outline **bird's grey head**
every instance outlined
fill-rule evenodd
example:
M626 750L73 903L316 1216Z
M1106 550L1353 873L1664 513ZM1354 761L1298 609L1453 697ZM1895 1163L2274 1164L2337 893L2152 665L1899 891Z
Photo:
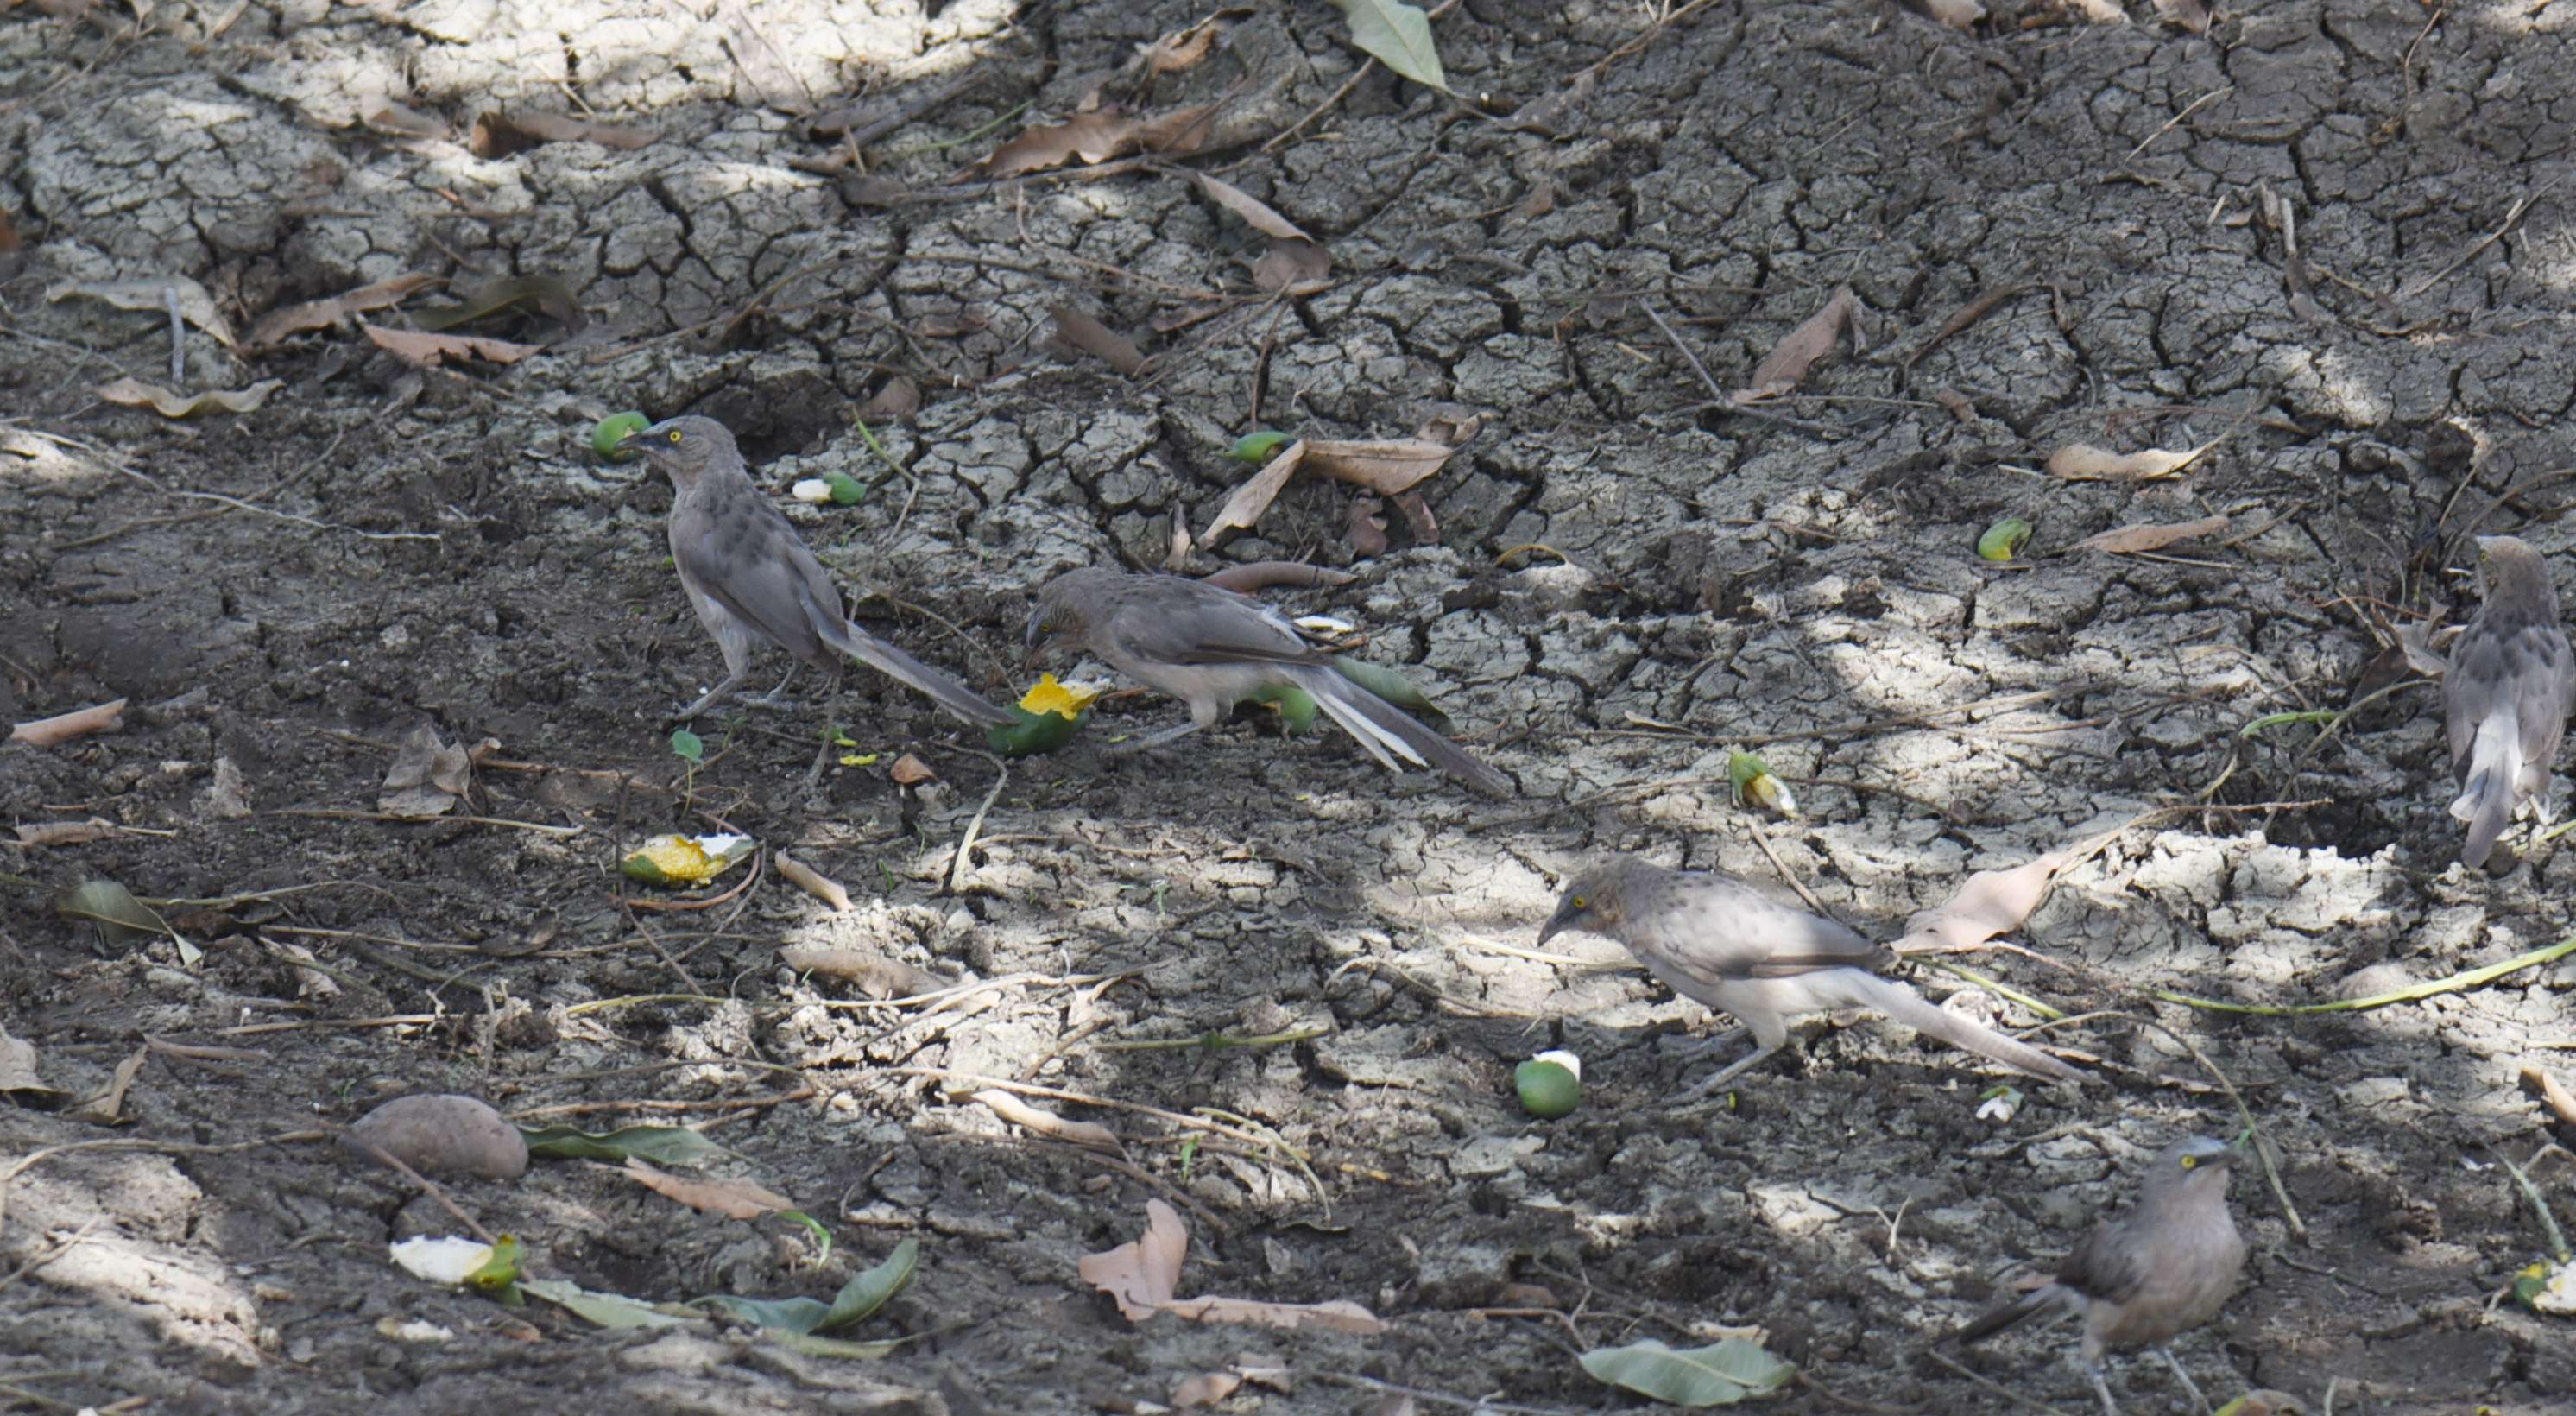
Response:
M685 415L661 421L627 435L617 443L617 450L641 453L649 465L666 473L677 486L687 487L708 470L727 466L740 467L740 456L731 433L721 424L703 416Z
M2207 1136L2191 1136L2168 1145L2153 1160L2144 1185L2149 1192L2168 1191L2187 1186L2197 1189L2215 1187L2223 1191L2233 1164L2241 1158L2238 1152L2223 1142Z
M1101 600L1112 594L1125 577L1123 572L1101 567L1085 567L1060 573L1041 587L1025 627L1024 644L1033 657L1085 641L1091 618Z
M1655 879L1669 873L1646 862L1630 859L1590 868L1575 875L1566 885L1556 909L1542 929L1537 942L1542 946L1557 934L1569 930L1581 930L1616 939L1640 891L1651 887Z

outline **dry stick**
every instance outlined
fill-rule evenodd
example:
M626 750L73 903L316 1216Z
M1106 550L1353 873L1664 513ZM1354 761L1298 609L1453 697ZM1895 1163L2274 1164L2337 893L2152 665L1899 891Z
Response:
M1070 1090L933 1067L907 1066L858 1069L865 1075L898 1077L918 1077L976 1087L991 1087L1022 1094L1150 1116L1179 1126L1211 1132L1255 1148L1255 1152L1284 1151L1304 1163L1311 1160L1305 1153L1274 1137L1268 1138L1206 1117L1189 1115L1139 1103L1123 1101Z
M409 824L452 823L488 825L529 831L561 838L576 836L582 833L583 827L562 827L515 820L469 815L444 815L433 817L410 817L381 812L320 808L284 808L271 810L260 814L275 816L290 816L388 822Z
M2121 159L2124 163L2133 160L2162 135L2176 127L2201 108L2234 92L2234 86L2230 85L2206 94L2172 116L2133 148Z
M2363 998L2312 1004L2278 1005L2245 1004L2186 995L2163 989L2146 990L2151 998L2203 1010L2259 1016L2284 1017L2367 1010L2477 987L2511 973L2555 961L2576 951L2576 934L2554 944L2524 953L2513 958L2430 981Z
M2257 1120L2235 1084L2192 1042L2154 1020L2114 1010L2106 1009L2051 1021L2029 1031L2033 1034L2104 1018L2120 1019L2154 1030L2190 1054L2208 1076L2215 1080L2236 1108L2254 1144L2254 1150L2292 1236L2304 1244L2309 1240L2304 1222L2288 1194L2271 1157L2269 1145Z
M2511 232L2537 200L2566 178L2563 173L2541 184L2513 202L2497 228L2459 254L2456 258L2432 274L2396 292L2392 299L2401 302L2417 298Z
M1655 308L1651 300L1640 298L1636 305L1666 337L1714 397L1714 403L1683 410L1689 412L1714 411L1782 425L1823 437L1839 438L1849 430L1759 409L1733 398L1721 388L1675 330Z
M961 894L971 851L988 813L1009 780L1009 768L1002 758L992 754L977 752L998 769L996 779L966 827L960 839L948 873L947 890L952 895Z
M329 1129L342 1142L370 1160L401 1173L485 1243L498 1246L500 1239L454 1203L443 1189L382 1147L357 1136L344 1127L334 1126Z

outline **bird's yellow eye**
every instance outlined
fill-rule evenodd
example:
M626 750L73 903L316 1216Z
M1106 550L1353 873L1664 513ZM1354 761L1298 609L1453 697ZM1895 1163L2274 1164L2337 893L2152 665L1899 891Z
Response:
M2195 1168L2198 1163L2198 1158L2190 1155L2180 1157L2180 1164L2182 1168L2187 1170Z
M683 434L681 430L673 429L668 432L667 437L668 442L675 445L683 442Z
M1588 908L1588 901L1585 897L1577 896L1572 898L1570 902L1573 908L1580 910Z

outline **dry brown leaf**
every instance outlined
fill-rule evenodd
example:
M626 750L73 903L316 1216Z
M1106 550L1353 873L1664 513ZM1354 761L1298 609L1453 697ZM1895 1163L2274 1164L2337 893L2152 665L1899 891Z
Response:
M2157 550L2179 541L2222 532L2231 525L2231 518L2225 515L2215 515L2190 522L2158 525L2136 525L2105 531L2076 544L2074 550L2097 550L2114 553L2131 553Z
M1922 0L1924 12L1937 22L1962 30L1970 29L1987 14L1986 9L1976 0Z
M1330 270L1330 258L1322 247L1308 240L1276 240L1270 249L1254 263L1251 273L1257 287L1267 293L1289 292L1306 293L1326 280Z
M1122 375L1132 378L1144 368L1145 358L1132 341L1110 329L1099 320L1069 305L1060 305L1050 309L1059 337L1074 347L1099 357Z
M1186 1379L1174 1388L1170 1401L1174 1408L1188 1409L1215 1405L1227 1399L1243 1384L1244 1377L1232 1372L1213 1372L1195 1375Z
M432 724L423 720L398 744L377 803L379 810L391 815L414 818L429 818L449 812L471 790L471 768L467 752L460 746L445 744Z
M61 821L26 823L14 827L18 845L47 847L86 843L107 837L114 833L115 827L101 818L94 817L84 821Z
M1308 452L1308 443L1302 440L1285 447L1230 496L1205 534L1199 538L1200 545L1211 546L1230 529L1252 527L1301 465Z
M587 141L615 149L632 150L652 144L660 136L657 130L625 127L552 114L494 111L477 115L468 148L478 157L489 159L506 157L549 142Z
M50 746L95 732L115 731L121 727L121 713L129 700L122 698L110 702L43 719L15 724L10 741L27 743L37 746Z
M1002 144L977 168L967 170L995 180L1055 167L1076 159L1090 166L1136 151L1178 154L1194 152L1205 142L1207 126L1216 113L1216 105L1199 105L1141 119L1107 110L1078 114L1062 123L1029 129Z
M6 207L0 207L0 253L18 252L22 247L22 240Z
M1205 57L1222 30L1220 20L1229 15L1251 13L1248 9L1230 8L1203 19L1184 29L1167 33L1150 43L1137 45L1139 60L1149 73L1157 75L1183 71L1196 65Z
M2212 23L2212 11L2200 0L2156 0L2155 8L2161 20L2195 35L2206 34Z
M2125 455L2087 444L2075 443L2060 447L2051 455L2044 469L2052 475L2075 481L2146 481L2176 477L2215 443L2183 452L2150 449Z
M23 1093L60 1094L43 1081L38 1070L38 1054L33 1044L10 1034L4 1027L0 1027L0 1093Z
M1285 586L1300 588L1333 588L1354 583L1359 578L1348 572L1304 562L1263 561L1234 565L1201 577L1202 582L1241 594L1251 594L1264 589Z
M2520 1078L2523 1085L2538 1092L2561 1124L2576 1125L2576 1097L2547 1069L2535 1063L2527 1063L2521 1067Z
M1786 336L1755 368L1747 387L1731 393L1736 402L1751 402L1775 397L1797 386L1807 375L1815 363L1829 353L1856 316L1858 307L1855 292L1848 285L1835 288L1822 308Z
M1193 176L1200 189L1208 198L1240 217L1257 230L1277 240L1313 243L1313 238L1270 206L1236 187L1204 172L1193 172Z
M786 946L777 951L780 962L792 969L850 981L872 998L920 997L951 987L953 982L909 964L857 946L835 945L831 946Z
M1062 123L1027 129L997 147L981 166L982 176L998 179L1051 168L1076 159L1091 166L1128 151L1139 123L1135 118L1108 111L1078 114Z
M447 359L475 358L501 364L513 364L543 351L540 346L482 337L453 335L391 329L360 320L360 327L372 342L401 359L423 367L435 367Z
M138 1047L116 1066L107 1089L69 1107L66 1114L76 1119L98 1125L114 1125L122 1119L124 1099L134 1080L151 1053L151 1047Z
M2447 657L2433 648L2433 641L2440 628L2440 613L2400 626L2395 630L2395 641L2409 670L2429 678L2442 678L2447 672Z
M1039 1134L1087 1148L1124 1153L1123 1142L1112 1130L1096 1123L1070 1120L1031 1104L1009 1092L998 1089L988 1089L974 1093L972 1099L982 1104L1007 1121Z
M846 912L852 908L852 903L844 887L792 858L782 849L773 854L774 864L784 878L831 906L835 912Z
M99 387L94 394L102 400L126 406L150 407L167 418L178 419L213 410L240 414L258 410L272 393L283 387L283 380L264 380L240 390L211 390L185 396L129 377Z
M1440 535L1439 527L1422 491L1417 488L1400 493L1395 499L1395 504L1404 516L1418 544L1435 545L1439 543Z
M904 753L889 767L889 779L899 786L909 787L936 779L936 773L914 754Z
M183 275L126 280L59 284L46 291L48 303L74 298L95 299L125 310L165 313L175 298L180 316L186 323L199 327L230 349L237 343L229 322L221 315L210 292L200 283Z
M1421 439L1387 439L1364 441L1305 440L1305 464L1317 473L1366 487L1386 496L1397 496L1429 478L1457 451L1457 447Z
M392 307L418 289L435 282L437 277L423 273L408 273L354 289L336 297L297 304L273 310L259 320L249 335L248 346L255 349L271 346L295 334L332 325L360 313Z
M1172 1303L1188 1242L1187 1230L1177 1212L1159 1198L1147 1201L1148 1227L1139 1240L1102 1252L1083 1256L1078 1262L1079 1277L1112 1297L1123 1315L1133 1322L1142 1322Z
M1373 557L1384 553L1389 547L1385 520L1382 514L1384 503L1377 498L1364 496L1353 499L1348 514L1348 536L1354 553L1360 557Z
M1321 1327L1364 1336L1384 1331L1387 1325L1360 1304L1340 1299L1310 1304L1293 1304L1221 1297L1202 1297L1165 1304L1163 1310L1181 1317L1204 1322L1245 1323L1289 1329Z
M2073 860L2072 852L2061 849L2010 869L1982 871L1971 875L1951 901L1917 913L1908 922L1905 935L1892 946L1899 953L1941 948L1970 948L2018 927L2043 899L2056 873Z
M740 1220L753 1220L770 1213L796 1208L794 1201L748 1181L697 1180L669 1174L636 1157L629 1157L624 1168L629 1177L662 1195L697 1210Z
M859 410L858 417L872 423L894 422L910 418L920 408L921 398L919 385L907 376L894 376Z
M366 115L363 121L367 126L406 136L425 138L443 138L449 135L449 127L444 119L389 101Z

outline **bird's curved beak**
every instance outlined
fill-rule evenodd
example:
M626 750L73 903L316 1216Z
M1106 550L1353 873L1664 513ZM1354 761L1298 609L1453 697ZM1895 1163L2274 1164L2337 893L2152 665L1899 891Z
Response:
M1544 946L1556 935L1566 929L1575 927L1587 912L1574 906L1570 900L1562 900L1550 918L1543 926L1537 938L1537 945Z
M662 440L651 426L628 433L614 445L614 450L619 453L649 454L653 449L662 445Z
M1024 645L1029 652L1034 653L1049 635L1046 610L1042 605L1032 609L1026 623L1024 633Z

